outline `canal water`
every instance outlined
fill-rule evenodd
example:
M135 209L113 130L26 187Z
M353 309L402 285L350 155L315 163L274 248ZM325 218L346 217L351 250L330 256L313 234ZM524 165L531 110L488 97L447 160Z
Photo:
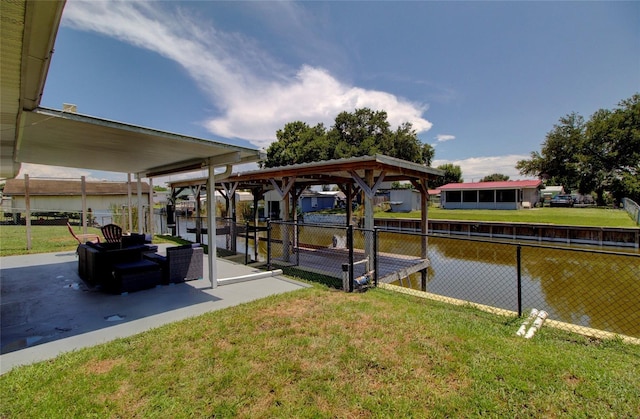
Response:
M523 244L521 248L521 290L523 312L527 313L532 308L548 311L550 319L640 338L640 257L637 249L622 249L604 248L594 251L586 251L585 247L552 247ZM428 250L431 265L428 271L427 292L514 311L518 309L517 243L499 243L430 236ZM395 232L380 232L378 245L381 252L420 256L420 236ZM315 229L313 243L330 247L332 236L331 230L319 235ZM410 279L396 284L420 290L420 274L414 274ZM187 240L195 240L195 234L187 233L186 225L180 228L180 235ZM266 244L262 241L259 246L259 260L266 260ZM246 244L243 238L238 238L237 252L244 253ZM217 236L217 245L223 248L228 246L225 236ZM254 255L253 240L249 240L249 255ZM300 231L301 241L307 235L301 226Z

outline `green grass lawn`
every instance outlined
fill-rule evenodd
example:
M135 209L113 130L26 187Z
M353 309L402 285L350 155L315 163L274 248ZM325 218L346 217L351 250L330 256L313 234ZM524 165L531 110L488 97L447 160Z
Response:
M638 227L626 211L617 209L595 208L552 208L548 207L523 210L448 210L434 207L430 207L428 213L429 219L463 220L474 221L503 222L542 223L564 225L614 227ZM375 217L386 218L420 218L420 210L407 213L375 212Z
M467 306L453 306L375 288L365 293L347 294L316 285L310 288L272 297L164 326L146 333L62 355L53 361L20 367L0 377L0 417L242 417L384 417L601 417L634 418L640 416L640 347L617 340L599 341L544 327L529 341L515 335L521 320L493 315Z

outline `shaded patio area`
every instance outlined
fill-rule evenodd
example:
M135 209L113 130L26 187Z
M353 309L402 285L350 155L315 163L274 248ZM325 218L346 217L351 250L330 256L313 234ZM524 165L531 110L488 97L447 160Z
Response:
M211 290L209 280L199 280L164 286L122 295L112 295L87 287L78 276L78 260L75 252L0 257L2 282L1 293L1 327L0 340L2 351L0 357L1 373L7 372L15 366L50 359L62 353L106 342L121 337L129 336L176 321L273 295L303 288L307 285L281 276L281 271L264 271L218 258L218 287ZM168 245L159 245L159 251L163 253ZM205 263L205 279L208 274Z

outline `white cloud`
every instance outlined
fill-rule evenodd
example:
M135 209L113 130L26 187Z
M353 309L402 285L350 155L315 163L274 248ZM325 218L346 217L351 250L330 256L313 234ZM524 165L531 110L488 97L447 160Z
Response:
M504 156L482 157L475 157L459 160L436 160L432 162L432 167L436 167L446 163L450 163L461 167L463 177L465 182L475 182L479 181L484 177L496 173L500 173L509 176L510 180L517 180L526 178L530 179L530 177L523 177L515 167L518 160L528 159L531 156L525 155L508 155Z
M439 142L444 142L454 140L456 137L454 135L440 134L436 136L436 140Z
M260 49L256 41L235 33L228 33L216 30L210 22L204 23L178 8L170 11L164 7L176 3L114 2L68 2L65 11L63 24L81 30L97 32L155 52L182 65L221 112L203 123L213 134L229 138L247 139L260 148L275 140L275 132L288 122L301 120L312 125L321 122L329 127L340 112L363 107L386 110L392 128L408 121L418 133L427 132L433 124L421 116L427 109L426 104L411 103L390 93L365 89L343 83L330 74L326 69L304 65L297 70L286 68ZM288 12L295 13L297 8L290 8Z

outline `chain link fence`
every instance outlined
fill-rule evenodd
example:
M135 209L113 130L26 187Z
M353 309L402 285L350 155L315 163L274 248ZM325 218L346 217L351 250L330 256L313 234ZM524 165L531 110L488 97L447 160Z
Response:
M640 254L603 251L592 249L568 248L530 244L500 243L478 240L429 236L429 254L430 264L426 288L415 274L405 281L397 281L392 284L441 296L506 310L522 315L534 308L548 313L548 319L574 326L567 328L584 334L589 329L640 338Z
M359 278L371 273L371 284L386 284L430 295L445 301L459 301L491 308L498 312L526 315L533 308L548 313L548 320L576 332L597 336L602 332L640 338L640 255L631 249L628 253L591 249L499 242L469 238L455 238L407 232L379 230L369 231L356 228L272 222L270 232L266 237L270 263L289 270L293 274L351 291ZM343 282L346 274L349 282Z
M294 223L278 221L269 223L269 264L283 269L286 273L312 280L318 281L337 288L341 288L343 273L342 266L349 263L348 231L346 227Z
M640 226L640 205L634 201L628 198L623 198L622 203L625 210L636 224Z

